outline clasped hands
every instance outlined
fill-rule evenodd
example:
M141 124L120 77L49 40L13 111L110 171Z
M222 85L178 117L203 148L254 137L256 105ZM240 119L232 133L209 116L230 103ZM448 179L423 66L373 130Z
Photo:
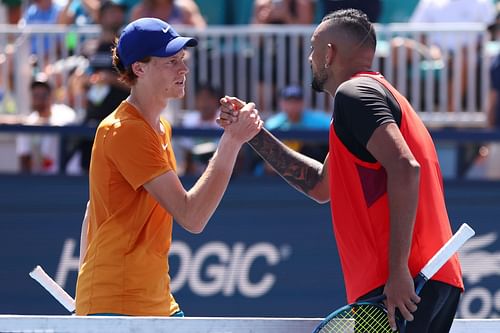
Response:
M219 118L217 118L217 124L223 128L227 132L229 132L234 135L245 137L246 141L251 139L260 131L263 126L263 122L259 116L259 112L255 107L255 103L246 103L235 97L226 96L220 99L221 104Z

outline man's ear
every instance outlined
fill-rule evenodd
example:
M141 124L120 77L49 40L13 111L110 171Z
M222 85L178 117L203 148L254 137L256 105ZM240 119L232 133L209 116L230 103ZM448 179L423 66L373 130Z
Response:
M327 51L325 57L325 68L326 68L330 67L333 62L334 59L337 54L337 50L336 45L332 43L328 43L327 46Z
M131 68L134 74L139 77L143 75L144 73L144 63L140 62L136 62L131 65Z

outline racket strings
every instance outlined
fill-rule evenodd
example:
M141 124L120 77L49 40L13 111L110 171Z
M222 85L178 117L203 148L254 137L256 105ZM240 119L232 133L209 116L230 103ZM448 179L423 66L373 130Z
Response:
M350 308L340 312L331 318L317 333L391 333L393 332L389 325L386 312L377 306L369 305L358 305L358 306Z
M386 333L393 332L388 322L387 315L384 311L377 307L371 306L361 306L356 309L355 322L356 320L356 329L359 325L359 329L354 332L361 333L361 332L365 333Z

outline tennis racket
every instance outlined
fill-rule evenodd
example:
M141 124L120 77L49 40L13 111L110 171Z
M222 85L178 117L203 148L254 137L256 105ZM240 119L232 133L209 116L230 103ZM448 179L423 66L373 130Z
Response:
M376 297L350 304L342 307L329 314L316 328L312 333L393 333L388 321L387 315L387 311L382 302L386 296L382 295ZM466 224L463 224L453 236L428 262L415 279L415 285L416 293L419 294L425 284L458 250L465 242L475 234L474 230ZM403 332L406 326L404 320L399 320L398 325L399 332Z
M36 266L29 274L32 278L42 285L56 300L66 308L69 312L74 313L75 309L75 300L45 272L41 266Z

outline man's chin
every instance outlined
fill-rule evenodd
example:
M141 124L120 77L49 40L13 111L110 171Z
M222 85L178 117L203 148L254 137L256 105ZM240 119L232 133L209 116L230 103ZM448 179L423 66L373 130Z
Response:
M179 99L184 98L185 94L185 90L183 89L181 90L180 90L174 94L173 94L168 98L175 99Z
M312 86L311 86L314 91L320 93L324 92L324 88L321 86L317 85L313 83Z

